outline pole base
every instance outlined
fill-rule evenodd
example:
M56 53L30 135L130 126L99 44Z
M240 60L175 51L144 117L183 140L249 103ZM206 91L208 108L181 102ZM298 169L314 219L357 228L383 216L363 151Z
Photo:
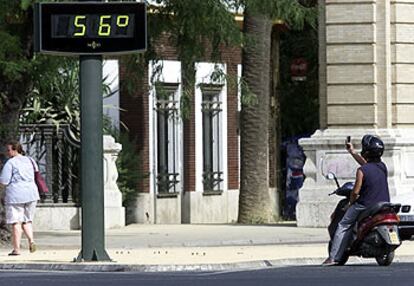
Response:
M112 261L112 260L104 249L99 251L97 249L93 249L92 251L86 254L85 255L83 250L80 251L80 252L77 258L76 257L76 262L82 262L101 261Z

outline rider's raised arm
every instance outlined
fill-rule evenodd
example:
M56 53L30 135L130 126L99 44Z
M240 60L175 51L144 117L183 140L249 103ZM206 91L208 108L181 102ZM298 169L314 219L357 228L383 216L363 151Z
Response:
M358 164L362 166L363 165L367 163L367 162L360 154L355 151L352 143L348 142L346 142L346 148L347 150L358 163Z

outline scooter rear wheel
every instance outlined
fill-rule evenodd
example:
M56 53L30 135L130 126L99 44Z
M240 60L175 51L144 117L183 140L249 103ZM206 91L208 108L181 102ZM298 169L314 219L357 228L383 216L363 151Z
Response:
M393 262L394 256L394 251L392 251L388 253L380 256L375 257L376 261L377 261L378 265L383 266L388 266Z

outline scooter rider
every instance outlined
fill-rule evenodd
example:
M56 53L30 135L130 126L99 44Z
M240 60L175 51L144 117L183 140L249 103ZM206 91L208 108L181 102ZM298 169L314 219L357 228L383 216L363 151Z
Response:
M361 166L357 171L356 178L353 190L351 194L349 206L344 216L338 225L337 229L333 238L331 250L328 257L323 264L325 266L338 265L352 237L352 228L361 212L373 205L379 202L390 202L387 177L388 173L386 165L380 160L384 150L384 145L381 139L372 135L365 135L362 139L362 150L360 155L355 152L351 143L346 143L346 147L348 151Z

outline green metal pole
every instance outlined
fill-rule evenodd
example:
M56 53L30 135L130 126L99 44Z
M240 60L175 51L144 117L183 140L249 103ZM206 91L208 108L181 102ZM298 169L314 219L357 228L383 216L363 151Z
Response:
M102 79L102 56L97 56L80 56L80 84L81 118L81 169L80 178L82 213L82 248L77 260L80 261L106 261L111 260L105 249L104 207L103 165L103 127L102 118L103 114Z

